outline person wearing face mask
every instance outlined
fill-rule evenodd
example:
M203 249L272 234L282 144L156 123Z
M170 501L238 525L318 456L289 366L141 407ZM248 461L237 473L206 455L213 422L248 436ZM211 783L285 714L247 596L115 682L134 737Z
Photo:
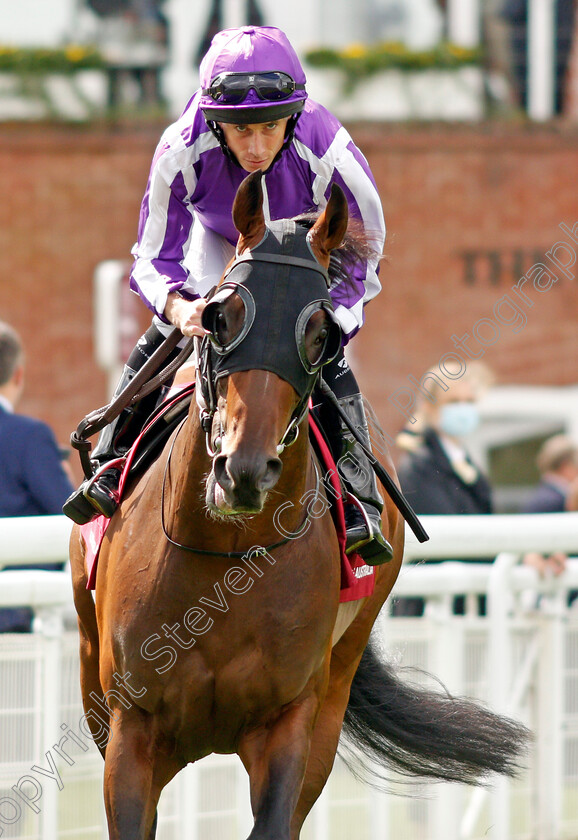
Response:
M493 374L483 363L475 361L469 363L463 375L453 380L442 379L437 370L431 370L422 378L423 388L422 399L415 414L416 420L401 431L396 441L403 454L397 469L402 490L417 514L428 515L491 514L493 510L492 491L488 478L469 456L467 449L467 439L476 429L480 420L478 401L493 381ZM422 616L424 609L424 598L398 598L393 602L392 613L398 616ZM454 614L464 614L465 596L457 596L454 600ZM485 598L479 597L479 614L485 614ZM448 365L448 375L459 376L459 368L451 369ZM443 558L425 562L441 562Z
M400 433L396 442L404 453L398 471L401 486L409 502L418 514L488 514L493 512L491 487L487 478L469 456L466 446L467 439L476 429L479 423L478 400L492 382L492 374L486 366L478 362L471 362L460 378L449 382L431 370L423 381L429 397L423 397L415 422Z

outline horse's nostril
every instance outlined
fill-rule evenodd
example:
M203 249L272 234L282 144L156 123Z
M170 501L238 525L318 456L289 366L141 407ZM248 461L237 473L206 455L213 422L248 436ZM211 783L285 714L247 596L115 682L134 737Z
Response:
M278 458L270 458L266 464L266 469L260 481L260 486L262 490L267 490L272 488L277 482L281 474L283 467L282 461Z
M261 461L252 460L248 461L238 457L237 452L229 455L222 454L215 457L213 467L215 479L223 489L229 492L239 492L243 487L243 492L252 491L265 492L276 485L282 470L282 461L278 458L272 458Z
M227 469L227 455L218 455L214 460L213 468L215 477L220 486L224 489L230 489L234 485Z

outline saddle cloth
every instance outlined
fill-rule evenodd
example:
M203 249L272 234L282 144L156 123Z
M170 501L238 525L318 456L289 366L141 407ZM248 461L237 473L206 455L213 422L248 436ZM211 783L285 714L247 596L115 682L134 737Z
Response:
M340 602L355 601L373 594L375 574L373 566L367 566L359 554L345 555L345 521L341 489L336 466L322 432L310 414L309 419L310 437L324 472L324 480L331 483L331 490L327 495L332 502L331 510L341 554L341 581ZM119 490L121 499L128 477L159 454L159 442L167 440L178 419L185 416L194 391L194 384L187 386L172 396L147 425L127 455L120 481ZM95 589L99 550L110 520L102 515L80 527L86 548L85 559L87 574L87 589ZM149 450L151 456L147 461L146 454Z

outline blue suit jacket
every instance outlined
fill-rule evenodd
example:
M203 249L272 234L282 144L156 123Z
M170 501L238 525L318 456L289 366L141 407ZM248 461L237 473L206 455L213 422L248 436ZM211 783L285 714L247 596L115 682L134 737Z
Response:
M47 515L62 513L62 504L74 490L64 470L55 437L51 429L42 421L22 415L9 413L0 406L0 517Z
M524 505L522 512L527 513L544 513L565 512L565 495L560 488L544 479L542 479L530 497Z
M44 422L22 415L9 413L0 405L0 517L13 517L61 514L63 504L73 488L64 470L55 437L51 429ZM0 632L29 632L33 615L30 607L0 608ZM23 568L37 568L49 571L62 569L64 564L32 564Z

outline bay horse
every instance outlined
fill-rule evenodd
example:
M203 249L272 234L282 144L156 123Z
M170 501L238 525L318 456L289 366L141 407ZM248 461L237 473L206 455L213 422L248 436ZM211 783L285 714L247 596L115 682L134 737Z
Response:
M514 774L527 735L524 728L467 700L404 685L392 668L379 660L368 642L373 624L398 575L403 554L404 521L390 498L385 502L383 528L394 549L393 560L376 568L373 595L340 605L340 549L329 507L315 504L327 497L307 432L308 397L336 334L325 282L332 252L340 248L349 222L344 192L334 186L328 205L314 223L264 222L261 173L253 173L240 186L232 214L239 236L236 259L204 313L211 332L199 397L154 464L130 483L101 545L94 600L87 588L84 542L78 525L73 528L70 550L75 602L80 628L81 684L84 708L95 740L105 760L104 793L110 840L154 840L160 792L184 766L212 753L238 753L248 773L254 824L249 840L298 840L305 818L322 791L332 767L343 726L376 759L410 774L475 783L491 772Z

